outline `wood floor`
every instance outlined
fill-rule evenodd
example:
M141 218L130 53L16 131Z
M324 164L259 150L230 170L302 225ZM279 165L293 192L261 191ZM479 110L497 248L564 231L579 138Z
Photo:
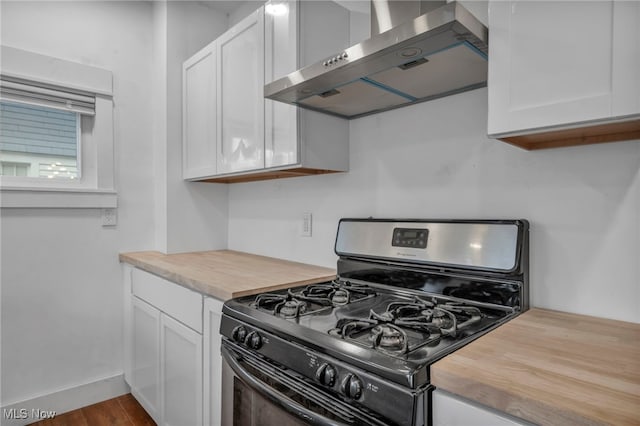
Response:
M116 398L105 401L69 412L58 415L52 419L44 420L34 423L31 425L44 426L155 426L156 424L133 397L130 393Z

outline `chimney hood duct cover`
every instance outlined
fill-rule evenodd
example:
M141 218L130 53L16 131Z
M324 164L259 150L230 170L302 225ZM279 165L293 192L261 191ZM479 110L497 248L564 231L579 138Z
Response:
M462 6L454 2L443 5L381 33L319 62L292 73L265 86L264 95L268 98L347 119L352 119L379 112L486 86L487 77L488 29ZM388 7L393 7L394 3L407 3L388 0ZM371 30L378 28L374 17Z

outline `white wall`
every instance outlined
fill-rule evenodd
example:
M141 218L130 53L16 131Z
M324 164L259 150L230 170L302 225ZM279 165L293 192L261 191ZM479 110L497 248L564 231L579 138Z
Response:
M229 192L229 248L328 266L335 266L333 247L337 223L340 217L459 218L525 218L531 221L531 301L535 306L631 321L640 323L640 142L634 141L529 152L486 138L487 92L483 89L351 121L350 173L231 185ZM303 213L313 212L313 238L297 236Z
M153 226L153 147L149 99L151 95L151 4L146 2L20 2L2 1L1 6L1 41L5 45L112 70L114 78L114 133L116 157L116 184L118 192L118 225L114 228L102 228L100 210L1 209L2 240L2 369L2 406L122 373L122 297L121 274L118 256L119 251L148 249L154 245Z
M177 1L168 3L154 2L154 21L156 50L162 51L162 60L155 60L155 69L162 70L156 86L163 99L153 125L160 134L155 141L157 157L156 191L158 195L156 209L159 219L156 225L156 249L166 253L227 248L227 186L218 184L185 182L182 178L182 63L188 58L215 39L227 29L227 16L203 2Z
M226 247L227 188L222 185L185 183L181 177L181 62L226 29L228 17L199 2L181 2L169 3L127 1L25 2L1 1L1 42L5 45L112 70L114 78L114 119L116 162L116 185L118 192L118 225L114 228L102 228L100 210L44 209L1 209L2 242L1 263L2 326L1 405L6 406L122 373L122 282L118 253L137 250L186 251Z

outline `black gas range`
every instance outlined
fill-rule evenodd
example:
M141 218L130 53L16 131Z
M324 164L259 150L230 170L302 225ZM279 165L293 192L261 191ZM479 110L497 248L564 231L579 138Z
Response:
M528 223L523 220L410 220L342 219L338 227L335 250L338 257L338 277L335 281L233 299L225 303L221 322L222 354L234 380L233 402L224 406L233 408L233 416L227 413L227 422L239 426L246 424L391 425L416 426L430 425L431 415L429 366L434 362L528 309Z

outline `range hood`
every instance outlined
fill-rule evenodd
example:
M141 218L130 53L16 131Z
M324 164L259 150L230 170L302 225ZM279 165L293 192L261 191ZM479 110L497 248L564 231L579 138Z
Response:
M347 119L352 119L379 112L486 86L487 76L488 29L459 3L453 2L373 0L371 7L373 36L366 40L319 62L292 73L265 86L264 93L266 98L291 104Z

